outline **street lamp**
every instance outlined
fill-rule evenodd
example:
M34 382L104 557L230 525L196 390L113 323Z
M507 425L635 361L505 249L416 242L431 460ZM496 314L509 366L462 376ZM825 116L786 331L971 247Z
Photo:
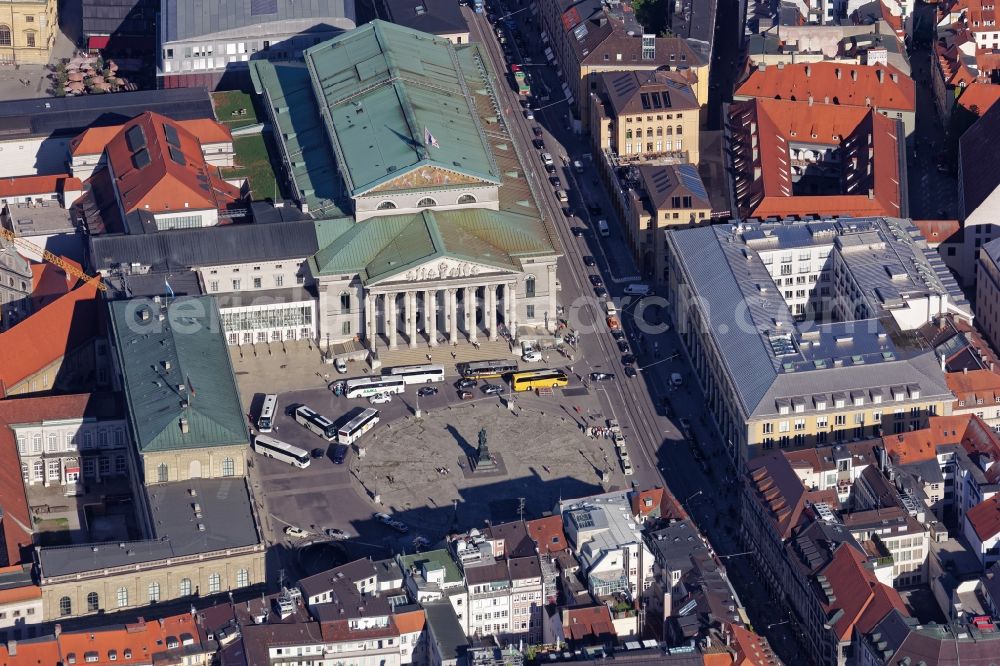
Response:
M693 498L703 494L703 490L699 490L693 494L684 501L684 504L689 504L690 502Z

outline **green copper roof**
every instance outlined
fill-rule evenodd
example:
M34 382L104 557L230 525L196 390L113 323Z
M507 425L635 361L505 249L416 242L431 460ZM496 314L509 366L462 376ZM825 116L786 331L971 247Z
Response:
M377 20L307 50L303 55L311 77L313 92L350 193L355 197L420 165L435 166L489 182L499 183L499 174L479 121L455 49L446 39ZM428 146L424 134L428 131L441 147Z
M141 453L229 445L248 444L249 438L217 307L213 298L212 297L181 298L171 302L162 322L159 318L161 311L159 304L136 301L115 301L110 304L111 321L128 403L129 417Z
M520 258L557 254L549 241L542 221L533 217L483 209L467 209L452 211L424 211L417 214L377 217L350 226L339 220L323 220L316 223L320 249L310 260L314 275L325 275L358 273L367 284L401 273L413 267L440 257L448 257L509 270L520 271Z
M273 62L265 60L250 61L250 72L255 91L265 97L265 105L273 122L273 135L282 152L282 160L296 190L297 198L307 203L312 214L328 217L341 216L352 209L343 181L338 172L322 119L316 105L308 69L300 62Z

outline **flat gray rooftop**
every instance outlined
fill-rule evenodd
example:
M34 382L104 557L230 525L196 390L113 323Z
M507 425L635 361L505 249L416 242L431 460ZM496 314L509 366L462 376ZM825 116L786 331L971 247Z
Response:
M38 549L42 578L60 576L177 557L259 544L259 537L245 480L241 477L219 479L200 479L149 486L147 490L151 514L154 518L155 538L141 541L100 543ZM201 516L196 518L195 503Z

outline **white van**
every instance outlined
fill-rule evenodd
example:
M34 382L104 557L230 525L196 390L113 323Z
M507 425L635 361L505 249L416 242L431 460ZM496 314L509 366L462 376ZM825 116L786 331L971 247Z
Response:
M648 296L652 294L652 290L650 289L649 285L640 283L634 283L626 286L624 293L628 295L641 296Z
M604 307L606 311L606 315L610 317L617 315L617 310L615 304L610 300L605 300Z
M550 153L544 152L539 156L544 165L552 165L554 162L552 157Z
M679 387L683 385L683 378L681 374L676 372L672 372L670 378L671 384L675 387Z
M556 196L559 201L564 203L568 201L568 196L565 191L560 189L561 190L556 190Z
M610 233L609 225L605 219L599 219L598 222L598 229L601 236L605 237L609 237Z

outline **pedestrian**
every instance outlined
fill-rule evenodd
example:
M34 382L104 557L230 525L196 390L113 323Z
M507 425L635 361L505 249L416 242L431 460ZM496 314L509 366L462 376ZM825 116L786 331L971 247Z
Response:
M451 355L454 361L457 357L457 354L454 350L453 352L452 350Z
M428 353L427 355L426 353L426 357L429 362L432 361L432 355Z

